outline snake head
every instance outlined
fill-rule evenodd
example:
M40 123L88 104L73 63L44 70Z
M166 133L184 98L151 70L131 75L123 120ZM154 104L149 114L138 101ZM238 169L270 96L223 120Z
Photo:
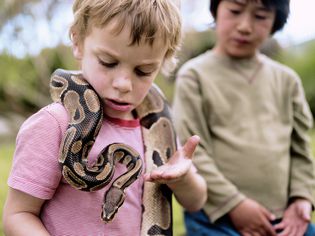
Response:
M125 194L123 190L114 186L111 186L109 190L107 192L105 196L104 202L102 208L102 212L101 217L104 222L107 223L111 222L115 216L118 210L122 205L125 199Z

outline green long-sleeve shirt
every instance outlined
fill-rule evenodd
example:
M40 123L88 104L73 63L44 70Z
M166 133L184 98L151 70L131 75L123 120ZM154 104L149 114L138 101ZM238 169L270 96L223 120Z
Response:
M208 188L208 199L204 209L212 222L228 212L246 197L256 200L272 212L278 217L282 216L290 198L295 197L302 197L308 199L313 203L314 178L313 163L310 149L308 131L312 126L313 122L312 118L299 77L293 70L260 54L254 58L242 60L238 60L215 55L211 50L187 62L178 73L173 108L173 116L178 134L182 142L192 135L197 134L202 138L195 153L194 162L201 175L205 178Z

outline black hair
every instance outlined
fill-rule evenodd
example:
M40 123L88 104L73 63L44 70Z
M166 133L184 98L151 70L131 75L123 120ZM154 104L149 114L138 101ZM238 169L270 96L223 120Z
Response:
M261 0L261 3L266 7L270 9L275 9L275 19L273 27L271 31L271 35L278 31L282 29L287 21L288 16L290 11L290 0ZM215 20L216 19L218 6L222 0L210 0L210 11Z

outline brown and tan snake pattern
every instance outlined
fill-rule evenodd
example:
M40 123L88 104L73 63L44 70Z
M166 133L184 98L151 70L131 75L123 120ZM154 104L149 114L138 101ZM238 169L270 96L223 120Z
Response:
M98 96L91 86L86 82L80 73L58 69L52 74L50 85L51 96L53 101L62 103L68 113L70 118L68 127L61 143L59 160L64 178L74 188L85 191L95 191L107 185L113 177L116 162L122 163L127 166L127 171L115 180L104 196L101 217L103 221L110 222L124 202L125 196L124 190L136 180L141 173L143 164L138 153L126 144L114 143L105 147L98 157L96 165L90 167L88 163L88 155L94 143L100 129L103 118L103 106ZM144 139L146 171L147 173L167 162L168 158L172 156L176 150L176 138L167 103L156 86L152 86L144 101L134 111L140 122ZM172 235L172 191L165 185L145 181L143 193L143 207L141 231L141 235Z

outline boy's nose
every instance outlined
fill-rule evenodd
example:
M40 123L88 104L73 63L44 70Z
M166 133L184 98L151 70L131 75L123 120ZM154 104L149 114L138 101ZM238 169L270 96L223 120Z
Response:
M117 89L119 92L124 93L128 92L132 90L132 84L131 77L125 74L122 74L113 79L113 80L112 84L113 88Z
M241 16L239 20L239 22L237 26L237 29L240 33L244 34L248 34L252 33L253 27L252 23L253 21L253 20L249 14L244 14L246 15Z

